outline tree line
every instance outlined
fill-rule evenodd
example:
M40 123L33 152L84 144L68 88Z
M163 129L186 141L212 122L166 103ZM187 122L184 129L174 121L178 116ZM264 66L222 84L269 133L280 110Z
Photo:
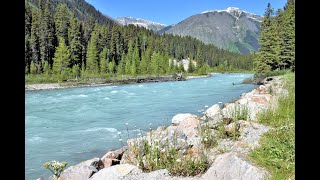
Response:
M270 3L268 3L261 26L261 33L259 41L261 47L259 51L256 55L256 58L254 62L256 72L261 73L267 73L274 70L282 70L289 69L293 71L295 70L295 0L288 0L286 4L283 9L278 9L275 13Z
M136 76L139 75L157 75L170 74L177 72L185 71L182 65L178 66L172 59L179 60L188 58L194 63L189 63L188 73L205 73L212 67L223 69L244 69L249 70L253 68L252 59L254 55L242 55L217 48L213 45L207 45L196 39L189 36L185 37L174 35L161 35L145 28L132 25L124 26L120 26L114 23L103 23L99 22L92 17L89 19L79 20L76 15L75 10L71 11L65 3L60 3L53 7L51 0L39 0L37 7L31 4L26 2L25 7L25 71L26 75L39 75L58 80L63 80L82 77L102 77L122 75Z

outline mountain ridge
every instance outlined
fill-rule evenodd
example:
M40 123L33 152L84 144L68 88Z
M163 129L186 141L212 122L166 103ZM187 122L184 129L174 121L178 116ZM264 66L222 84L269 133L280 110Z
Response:
M140 18L126 17L119 17L115 19L118 23L125 26L131 24L144 27L147 29L153 30L153 31L157 32L162 29L166 27L167 27L167 25L155 22Z
M202 41L206 44L212 44L216 46L230 51L239 53L244 54L249 54L255 52L257 52L260 46L258 42L260 34L260 27L263 17L258 15L241 10L235 7L230 7L224 10L208 10L201 13L193 15L183 20L170 28L168 28L165 30L160 30L161 35L162 33L171 34L185 36L190 36Z

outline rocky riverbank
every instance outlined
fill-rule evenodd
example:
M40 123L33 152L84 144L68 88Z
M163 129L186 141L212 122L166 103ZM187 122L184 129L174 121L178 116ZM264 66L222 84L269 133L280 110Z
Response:
M84 87L107 86L125 84L146 83L157 82L178 81L183 81L187 79L181 74L174 74L176 75L168 76L148 77L144 77L130 78L115 80L117 79L111 80L101 80L97 82L88 82L84 83L76 82L53 83L47 84L29 84L25 85L25 91L44 90L49 90L66 88L83 87ZM198 77L196 76L191 76L193 77L189 77L189 79ZM204 76L207 77L209 76Z
M108 152L101 158L97 157L83 162L77 165L68 167L61 175L60 180L73 180L90 179L94 180L117 179L128 179L132 180L145 179L244 179L252 180L262 179L271 175L266 169L258 166L249 160L248 153L253 149L259 146L258 142L261 135L269 131L271 127L265 126L256 122L258 113L270 108L275 108L277 105L277 98L288 93L285 89L282 88L283 82L280 77L271 77L263 80L261 85L250 92L242 94L237 101L223 105L216 104L207 109L204 113L202 117L190 114L178 114L172 118L172 124L168 127L161 127L151 131L144 136L133 138L128 140L128 145L118 150ZM199 159L205 157L206 159L205 168L201 171L196 171L195 176L184 177L183 174L191 173L183 170L188 168L184 161L189 161L197 165ZM175 152L174 161L168 161L171 152ZM151 158L152 152L156 152L156 159ZM162 168L151 169L156 166L161 167L167 167L170 169ZM171 164L165 164L165 162L171 162Z

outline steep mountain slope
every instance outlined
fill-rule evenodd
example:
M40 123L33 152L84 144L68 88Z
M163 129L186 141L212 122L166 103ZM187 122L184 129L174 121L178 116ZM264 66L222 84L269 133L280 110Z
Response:
M166 25L154 22L149 21L144 19L139 18L125 17L119 17L121 18L117 18L116 20L119 24L126 25L132 24L144 27L147 29L149 29L157 32L165 27L166 27Z
M220 48L226 49L234 52L238 52L244 54L248 54L252 52L256 52L259 47L258 41L260 32L260 25L262 21L263 17L250 13L241 10L238 8L230 7L225 10L211 10L203 12L204 13L194 15L167 29L164 33L168 33L178 35L186 36L188 35L196 38L202 41L207 44L213 44Z
M115 23L117 24L111 17L104 15L99 11L95 9L92 5L88 3L84 0L51 0L53 7L54 10L58 3L63 3L67 4L68 8L75 11L73 12L75 12L78 19L81 20L89 19L92 16L94 20L97 20L99 24L102 24L111 25ZM30 5L35 5L37 8L38 4L38 1L40 0L28 0L26 1L32 4ZM46 0L43 1L46 2Z

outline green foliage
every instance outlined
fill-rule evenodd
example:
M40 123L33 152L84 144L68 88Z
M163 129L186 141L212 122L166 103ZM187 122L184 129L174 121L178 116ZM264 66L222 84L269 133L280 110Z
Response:
M114 74L115 72L115 63L114 58L112 61L108 63L108 71L110 74Z
M53 160L55 161L50 162L52 163L48 162L44 163L43 166L51 172L56 180L58 180L65 167L66 167L68 163L64 162L61 162L61 163L57 161Z
M80 25L78 22L74 13L72 13L72 15L70 19L70 27L68 32L68 36L70 44L71 57L71 61L70 66L77 65L77 66L81 66L82 58L83 45L81 41L81 34Z
M241 55L229 52L211 45L207 45L191 37L183 37L172 35L160 35L144 28L133 26L127 26L123 27L112 23L103 24L103 25L97 23L95 17L100 22L99 16L88 17L79 19L79 17L88 16L88 14L79 14L83 9L79 9L70 11L67 7L78 7L77 3L70 1L51 4L51 0L45 1L43 0L37 4L31 3L26 3L25 10L25 61L26 77L31 73L31 61L36 70L36 74L48 76L44 69L45 62L48 62L49 67L53 70L49 78L43 77L41 81L46 79L51 82L52 78L58 80L73 78L81 75L82 78L95 77L109 78L109 73L112 72L113 76L122 75L130 76L149 75L163 75L176 73L182 71L182 67L174 66L168 59L176 59L177 61L188 58L192 59L197 65L197 68L190 64L190 73L199 74L205 74L212 69L209 67L218 67L223 66L224 71L230 71L234 69L240 70L247 69L252 69L252 58L247 55ZM70 52L70 58L64 72L59 70L61 63L54 63L53 60L59 45L57 40L63 38L65 46ZM81 73L75 73L76 64L77 65ZM112 71L107 70L109 65L114 66ZM35 5L31 8L29 4ZM32 78L34 76L29 76L28 79ZM114 63L110 63L114 58ZM226 61L227 67L224 64Z
M239 120L248 120L249 116L249 107L248 109L247 105L239 104L240 105L235 105L231 112L230 117L236 121Z
M142 169L143 171L148 172L161 169L167 169L172 175L177 176L194 176L205 172L209 166L208 161L208 157L200 153L198 157L193 157L191 152L189 153L191 149L187 149L184 154L176 149L176 139L172 142L173 144L171 146L168 140L164 143L160 143L159 139L153 136L151 131L150 136L150 140L142 139L130 145L130 151L135 152L138 163L138 167Z
M58 39L62 37L67 45L69 44L68 35L69 21L70 23L69 17L70 19L70 12L67 6L63 3L59 3L56 8L55 15L54 13L54 18L56 29L56 35Z
M288 96L283 96L279 98L278 103L278 107L275 109L270 109L258 115L259 122L274 127L274 129L263 135L259 142L260 146L249 154L255 162L262 166L267 168L272 174L272 179L295 179L295 90L294 79L295 77L293 73L289 73L283 76L286 82L285 87L289 92Z
M104 48L102 52L101 52L99 56L100 62L100 73L103 75L107 73L107 69L109 62L107 55L108 49L106 48Z
M179 70L177 71L181 72L185 72L185 70L182 62L181 62L178 67Z
M91 34L91 37L88 46L87 51L86 70L88 73L95 74L99 73L99 61L97 45L98 37L98 33L95 31L94 30Z
M208 149L212 148L218 145L217 139L216 138L213 134L213 130L207 123L203 123L205 124L201 125L200 130L201 143L205 145L203 146Z
M31 74L36 74L37 72L37 70L35 66L33 61L32 61L30 66L30 70Z
M195 70L195 68L192 60L191 59L188 65L188 71L189 73L193 73Z
M295 0L288 0L284 10L278 9L275 16L270 4L269 2L264 17L264 19L261 25L261 33L259 43L261 46L260 50L257 54L254 64L256 73L263 74L269 73L269 72L274 70L291 69L293 72L295 68L295 4Z
M66 72L68 68L68 66L70 62L70 51L68 47L66 45L63 38L60 38L59 41L59 45L56 50L53 60L53 72L58 76L58 80L64 80L66 77Z

